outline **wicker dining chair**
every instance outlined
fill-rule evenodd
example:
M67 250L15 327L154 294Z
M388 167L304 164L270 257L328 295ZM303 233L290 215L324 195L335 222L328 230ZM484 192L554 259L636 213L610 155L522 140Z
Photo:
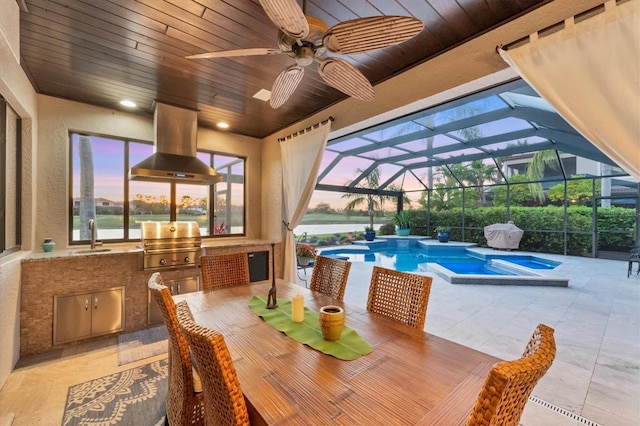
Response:
M156 272L150 278L148 286L159 307L168 332L169 358L169 380L166 406L168 423L172 426L179 425L203 425L205 420L204 415L204 400L201 387L198 383L200 379L193 367L189 345L179 328L176 312L176 306L168 288L163 283L160 273Z
M203 290L208 290L239 285L250 284L250 279L247 253L231 253L233 254L204 255L200 257L201 268L203 281L202 286Z
M310 282L310 289L324 294L341 301L343 300L346 287L347 281L351 266L350 262L345 260L337 259L319 255L315 257L315 262Z
M232 359L222 334L212 329L196 324L186 300L176 304L178 321L182 332L190 344L198 366L202 374L203 391L205 404L205 421L207 425L250 425L248 411Z
M540 379L549 369L555 357L556 349L554 334L554 329L543 324L539 324L533 334L521 358L516 360L497 363L490 370L470 416L467 422L467 426L518 426L525 405L532 391Z
M384 315L402 323L409 325L418 329L423 329L425 324L427 308L433 277L397 271L374 265L371 279L367 304L368 311Z

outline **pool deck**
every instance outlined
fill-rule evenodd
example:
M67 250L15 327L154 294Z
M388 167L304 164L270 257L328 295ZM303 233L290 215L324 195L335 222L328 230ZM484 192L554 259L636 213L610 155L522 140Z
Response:
M640 425L640 275L634 274L627 278L627 261L620 261L513 251L514 254L532 254L562 263L547 274L569 279L569 287L546 287L499 285L453 285L437 274L425 272L433 278L425 326L427 332L504 359L515 359L520 357L535 327L541 322L555 328L557 355L551 368L534 389L520 422L524 426ZM374 262L352 262L344 299L348 305L365 308ZM481 248L491 254L508 252ZM300 276L309 279L311 270Z

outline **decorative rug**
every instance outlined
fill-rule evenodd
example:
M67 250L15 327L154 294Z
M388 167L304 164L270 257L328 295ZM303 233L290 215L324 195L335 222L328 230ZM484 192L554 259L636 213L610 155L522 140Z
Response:
M165 421L168 380L168 360L167 358L69 387L62 426L85 425L163 425Z
M168 352L168 337L166 327L163 325L125 334L118 335L118 365L122 365Z

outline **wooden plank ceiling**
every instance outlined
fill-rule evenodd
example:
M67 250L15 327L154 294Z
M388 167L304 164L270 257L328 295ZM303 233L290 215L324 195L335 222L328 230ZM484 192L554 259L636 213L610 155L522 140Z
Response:
M278 30L267 17L257 0L98 0L25 0L27 11L21 10L21 64L38 93L121 110L120 99L130 99L137 103L141 113L152 115L153 100L198 110L199 125L214 128L218 121L227 121L234 133L262 138L345 98L344 94L326 85L313 65L306 68L304 78L291 98L279 109L273 110L268 103L251 97L261 89L269 90L277 75L295 61L286 55L277 55L190 60L184 56L208 51L257 47L278 48ZM345 20L378 15L398 15L413 16L425 22L425 29L409 42L372 52L342 57L359 69L374 85L470 39L548 2L544 0L489 1L485 0L366 0L317 0L306 2L306 13L320 18L330 27Z

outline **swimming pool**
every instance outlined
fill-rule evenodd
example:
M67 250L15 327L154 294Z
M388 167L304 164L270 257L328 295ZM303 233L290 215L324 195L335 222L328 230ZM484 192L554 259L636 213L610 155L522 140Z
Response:
M553 269L561 263L536 256L528 255L497 254L483 255L469 251L464 247L449 247L427 248L418 244L401 247L395 244L388 244L377 247L369 247L368 251L361 248L345 248L322 250L320 254L344 257L353 262L374 262L382 266L404 272L416 272L425 269L423 265L429 263L438 264L457 274L505 275L518 276L523 274L521 269L505 268L503 263L492 261L499 260L532 269L541 270L548 270Z
M347 247L321 249L319 254L338 257L355 262L375 262L381 266L400 271L409 272L435 274L452 284L491 285L540 286L567 287L569 280L561 273L554 273L554 269L562 263L535 255L529 255L490 251L478 248L476 244L455 242L444 244L428 238L413 236L404 237L386 236L382 238L376 238L373 242L357 241Z

